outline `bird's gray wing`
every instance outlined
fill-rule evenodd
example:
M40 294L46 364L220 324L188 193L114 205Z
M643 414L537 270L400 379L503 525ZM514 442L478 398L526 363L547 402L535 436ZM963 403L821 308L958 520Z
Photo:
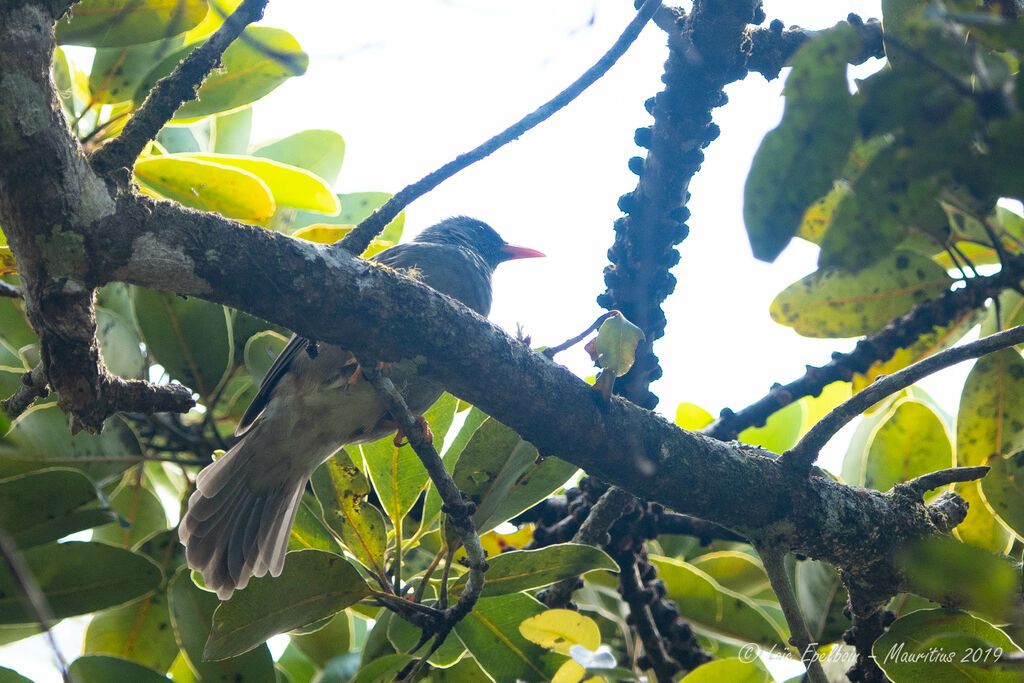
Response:
M306 351L309 346L309 340L293 335L287 345L277 357L264 377L259 388L258 393L246 410L235 430L235 435L240 436L246 432L255 420L268 404L272 391L297 355Z
M269 402L273 390L283 375L287 372L293 361L299 354L307 351L310 343L308 339L293 334L287 345L277 357L264 377L261 383L257 394L243 415L235 430L235 435L240 436L247 431L255 420L263 411ZM381 252L371 259L396 268L409 267L408 259L403 257L403 253L408 249L408 245L398 245Z

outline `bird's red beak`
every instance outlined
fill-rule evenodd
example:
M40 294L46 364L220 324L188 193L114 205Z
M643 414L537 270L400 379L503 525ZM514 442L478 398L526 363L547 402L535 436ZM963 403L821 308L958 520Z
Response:
M545 257L545 254L536 250L524 247L506 244L501 247L501 252L505 255L503 261L526 258Z

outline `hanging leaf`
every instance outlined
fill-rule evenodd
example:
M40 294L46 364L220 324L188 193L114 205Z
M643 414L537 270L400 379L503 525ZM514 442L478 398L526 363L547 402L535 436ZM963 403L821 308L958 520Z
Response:
M308 66L308 58L292 35L284 30L262 26L248 26L238 40L234 41L224 52L221 61L222 66L210 74L199 89L197 99L185 103L174 115L175 120L192 119L235 109L259 100L291 77L302 75ZM148 73L136 91L134 99L136 106L141 103L158 80L170 74L180 61L198 45L192 44L168 56Z
M633 365L637 345L645 338L641 329L630 322L618 311L614 311L602 324L598 330L595 361L598 366L613 373L617 377L625 375Z
M879 330L891 320L905 313L918 303L937 296L948 289L953 282L942 268L928 258L909 252L895 252L873 265L858 271L852 271L840 268L823 268L789 286L774 299L769 310L774 321L790 327L803 336L829 338L858 336Z
M545 611L544 605L525 593L515 593L504 596L480 599L470 614L455 625L455 631L479 665L495 681L548 681L567 658L563 655L545 649L527 640L520 632L519 625L525 620Z
M67 425L67 418L56 404L42 404L31 407L14 422L11 429L0 441L0 478L51 467L74 467L88 476L94 483L101 484L111 480L139 461L142 455L137 436L123 419L115 416L107 420L101 433L97 435L84 432L72 436Z
M263 157L308 170L325 180L328 185L334 185L341 170L345 152L345 143L343 137L333 131L313 129L299 132L256 148L253 152L254 156Z
M659 576L665 583L669 596L679 607L681 616L703 629L752 642L770 645L775 644L785 647L786 634L762 608L747 596L726 589L715 582L706 574L686 563L668 558L651 556L651 561L657 567Z
M974 680L989 683L1012 683L1020 680L1020 671L1000 671L998 665L1004 654L1020 653L1021 649L1002 631L991 624L964 612L942 609L920 610L899 618L872 644L873 659L891 680L912 680L935 681ZM928 656L930 653L940 653L946 656ZM970 655L974 652L978 653L976 660Z
M886 492L894 485L927 473L954 467L954 461L951 442L944 425L937 415L926 405L916 401L906 400L898 403L895 409L877 429L870 440L863 486Z
M98 104L110 104L131 101L141 81L152 68L170 53L180 50L184 43L181 37L159 38L153 42L129 46L100 48L96 50L88 80L93 101Z
M419 458L408 444L398 447L394 445L393 438L389 436L369 444L360 446L370 476L385 511L394 524L404 518L426 485L429 478ZM434 435L435 443L443 443L444 437L453 420L456 400L447 392L423 415ZM396 372L401 372L400 367L413 362L403 360L399 366L392 366Z
M174 200L188 207L201 210L218 212L227 217L250 222L259 222L267 219L274 213L275 205L272 192L265 182L252 173L239 168L185 156L165 155L140 159L135 163L135 178L143 189L158 197Z
M219 114L213 118L211 123L210 146L211 151L217 154L234 155L245 155L248 150L252 126L253 110L250 105L236 110Z
M37 546L24 552L23 559L35 579L55 618L63 618L98 611L139 597L158 587L162 577L159 566L142 555L101 543L81 542L66 542ZM0 623L9 624L33 623L37 620L35 611L29 604L18 582L5 562L0 567Z
M164 0L83 0L65 17L57 22L56 31L57 41L61 44L70 44L101 48L140 44L167 38L185 32L200 23L207 13L207 3L203 0L175 0L171 3Z
M227 311L223 306L192 298L188 299L164 292L135 288L133 295L138 322L147 348L153 360L163 366L172 379L176 379L195 391L206 401L213 396L233 366L233 335Z
M61 538L72 533L116 519L116 515L99 501L94 484L80 471L73 469L46 469L0 480L0 529L6 530L15 546L23 550Z
M821 34L801 47L792 60L793 68L785 84L786 106L782 121L777 128L767 134L755 155L744 191L744 219L755 257L772 262L794 236L808 206L827 192L845 163L856 134L856 107L849 91L846 76L847 64L861 48L861 42L852 26L841 25Z
M165 160L172 158L192 159L240 169L257 177L267 186L271 193L276 206L285 206L328 214L336 214L340 209L339 201L323 179L301 168L276 161L249 156L226 154L191 154L173 157L169 156L160 157Z
M156 683L167 682L167 678L157 671L136 662L108 655L84 655L73 661L68 667L68 673L72 682L77 683L108 683L112 681L132 681L132 683Z
M195 681L277 681L270 652L265 644L240 656L210 662L203 655L203 649L210 632L215 610L221 604L215 594L202 590L192 582L188 568L183 566L175 575L169 585L171 615L175 636L181 648L181 652Z
M245 590L237 592L230 601L221 604L213 615L213 628L204 651L205 659L222 659L242 654L263 643L270 637L331 616L370 594L370 589L353 565L340 556L314 550L303 550L290 553L280 576L254 578Z
M617 572L619 567L605 552L596 547L571 543L560 543L536 550L515 550L488 558L489 567L481 597L488 597L529 590L552 584L563 579L579 576L592 571L603 570ZM465 574L456 583L451 591L453 595L460 594L466 582Z
M314 492L322 505L324 520L355 558L365 567L379 576L385 576L385 557L387 549L387 529L384 518L378 509L365 501L371 490L365 476L352 462L347 452L342 449L315 471L311 481Z
M1024 451L991 461L992 469L980 483L986 501L998 518L1020 538L1024 538Z

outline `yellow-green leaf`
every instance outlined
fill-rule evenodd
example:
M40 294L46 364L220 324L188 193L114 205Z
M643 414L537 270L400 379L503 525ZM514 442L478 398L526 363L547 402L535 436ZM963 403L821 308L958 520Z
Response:
M267 219L274 213L275 205L273 195L267 184L254 174L236 167L177 155L164 155L142 159L136 162L135 177L142 187L153 195L177 201L188 207L220 213L227 217L252 222L259 222Z
M822 268L789 286L775 298L770 307L771 316L776 322L791 327L802 336L831 338L860 336L880 329L892 319L905 313L916 304L939 295L949 287L952 281L943 268L926 257L909 252L895 252L857 272L838 267Z
M681 428L693 431L702 429L711 423L714 419L712 415L707 411L693 403L683 402L677 407L675 423Z
M208 6L204 0L85 0L75 5L69 15L57 22L56 33L58 43L81 45L91 47L116 47L139 44L167 38L184 32L199 24L206 15Z
M308 66L308 57L294 37L282 29L260 26L249 26L241 37L230 45L223 54L221 67L210 74L198 91L197 99L185 103L175 114L174 120L192 119L238 108L258 100L292 77L302 75ZM176 65L197 46L189 45L164 59L147 74L136 91L134 99L137 104L141 103L157 81L172 72Z
M885 492L896 484L927 473L952 467L954 463L951 441L941 420L927 405L916 401L907 400L900 402L885 422L878 427L871 439L866 464L864 486Z
M599 328L596 345L597 356L596 361L599 366L613 373L618 377L627 373L632 366L635 356L635 351L640 341L644 339L644 335L641 329L627 320L620 312L614 311L611 316L606 319Z
M593 620L577 611L565 609L551 609L522 621L519 626L520 633L529 640L543 647L567 655L572 645L581 645L592 651L599 647L601 640L600 632L597 623Z
M311 172L282 162L242 155L222 154L186 154L176 158L190 158L240 169L252 174L262 180L271 191L275 204L285 206L329 214L336 214L341 208L340 203L324 180Z

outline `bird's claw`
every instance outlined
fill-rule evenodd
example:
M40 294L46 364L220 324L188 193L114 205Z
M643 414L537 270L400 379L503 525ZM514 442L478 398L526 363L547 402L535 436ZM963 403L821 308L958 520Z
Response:
M429 443L433 443L433 434L425 417L421 416L416 416L416 420L422 431L423 438ZM394 444L397 448L406 444L406 436L402 429L399 428L394 438Z

